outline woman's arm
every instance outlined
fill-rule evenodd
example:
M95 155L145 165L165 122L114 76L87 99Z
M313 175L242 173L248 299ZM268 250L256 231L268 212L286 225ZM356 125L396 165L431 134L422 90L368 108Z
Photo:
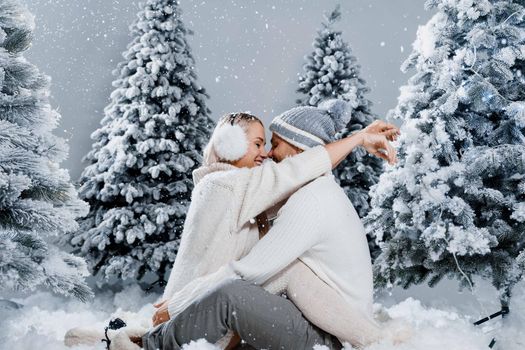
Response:
M394 139L399 131L394 125L383 122L377 122L374 129L361 131L343 139L324 146L318 146L294 156L287 158L279 163L267 162L258 167L240 169L249 178L243 187L237 185L242 202L237 220L238 229L251 219L281 201L287 198L305 184L324 174L334 168L358 146L362 146L369 152L392 163L396 161L395 149L389 144L389 139Z
M287 158L278 163L269 160L259 167L239 169L237 174L232 176L228 181L235 182L236 197L239 202L238 213L233 213L235 227L234 231L238 230L249 221L276 204L287 198L304 185L331 170L332 166L329 154L323 146L317 146L298 155Z
M345 159L348 155L355 147L360 146L364 147L368 152L385 160L392 164L397 161L395 149L388 141L394 141L399 134L399 129L393 125L380 121L376 121L360 132L355 133L350 136L326 145L325 147L330 156L332 168L335 168L341 161Z

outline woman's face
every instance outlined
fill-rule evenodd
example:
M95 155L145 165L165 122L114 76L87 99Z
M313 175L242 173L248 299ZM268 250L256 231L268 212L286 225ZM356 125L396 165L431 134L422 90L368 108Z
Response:
M265 149L265 131L263 125L258 122L251 122L248 126L246 131L246 135L248 140L248 149L246 154L240 159L231 164L237 167L246 167L251 168L255 166L261 165L264 160L268 157L268 155Z

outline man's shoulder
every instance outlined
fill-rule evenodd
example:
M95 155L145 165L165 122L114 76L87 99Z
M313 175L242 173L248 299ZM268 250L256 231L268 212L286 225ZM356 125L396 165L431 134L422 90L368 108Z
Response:
M333 192L341 189L335 180L334 175L327 175L321 176L305 185L299 189L293 194L290 197L290 199L296 198L300 198L313 197L320 200L327 194L333 193Z
M302 187L290 196L284 205L280 209L276 216L288 216L289 214L302 216L308 213L316 212L320 214L330 205L330 198L333 197L334 191L336 191L340 188L332 175L324 175L310 182ZM319 215L317 219L322 218Z
M296 193L305 192L309 192L314 193L320 190L324 191L330 189L335 189L340 188L336 181L334 176L331 174L327 175L323 175L301 187Z

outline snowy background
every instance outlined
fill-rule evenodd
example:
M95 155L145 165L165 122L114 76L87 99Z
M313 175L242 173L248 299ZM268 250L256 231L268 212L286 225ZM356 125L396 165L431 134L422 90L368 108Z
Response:
M237 110L249 110L269 121L275 114L294 105L297 74L302 70L303 56L311 51L312 40L321 21L323 12L334 8L336 1L288 1L284 2L226 1L182 1L185 22L195 33L191 41L200 81L211 96L209 103L214 120L226 112ZM77 179L83 168L80 160L91 148L90 133L97 129L111 91L112 72L130 40L128 28L139 9L136 1L98 0L75 1L57 0L34 0L25 2L36 18L35 40L26 57L52 78L53 106L58 108L63 118L58 134L65 135L71 148L69 158L62 166L70 171L73 179ZM493 336L497 338L497 349L524 349L525 337L521 332L524 326L525 296L523 283L515 287L510 316L503 323L499 320L489 322L487 327L473 327L472 322L500 309L495 290L485 282L478 283L474 291L457 292L456 282L445 281L432 288L421 286L377 296L376 301L388 309L391 316L408 319L416 329L416 337L398 349L485 349ZM410 51L418 25L426 23L433 13L424 11L422 1L405 0L387 1L352 0L342 3L343 20L337 25L353 49L362 66L362 74L373 91L367 97L375 103L373 111L381 116L395 106L399 86L405 83L409 75L401 74L399 67ZM62 340L65 331L72 326L104 326L111 315L118 315L129 320L136 313L147 318L153 313L151 303L159 297L154 294L145 294L136 287L126 289L116 294L100 294L92 304L69 301L42 291L14 301L26 306L19 310L2 311L2 321L8 320L0 329L0 349L34 349L36 343L40 349L63 349ZM374 345L370 350L391 349L391 344Z
M323 11L332 11L336 4L341 3L342 19L336 27L342 30L344 39L349 42L362 67L362 75L372 90L368 97L374 104L373 111L382 117L395 106L399 87L409 78L398 69L410 52L418 25L425 24L434 12L424 10L423 1L405 0L390 1L386 0L318 1L295 0L279 1L213 1L181 1L184 23L196 33L190 38L200 82L210 94L209 106L212 111L212 118L217 119L225 113L240 110L249 110L268 122L277 114L295 105L297 82L297 74L302 72L303 57L311 52L313 39L323 19ZM25 56L41 70L52 77L53 106L58 107L64 121L56 133L67 138L71 149L69 158L61 165L70 170L71 178L77 180L83 167L80 159L88 153L92 143L88 136L97 129L112 90L112 71L122 59L121 54L131 39L128 29L139 10L139 0L24 0L29 9L36 17L36 29L32 47Z

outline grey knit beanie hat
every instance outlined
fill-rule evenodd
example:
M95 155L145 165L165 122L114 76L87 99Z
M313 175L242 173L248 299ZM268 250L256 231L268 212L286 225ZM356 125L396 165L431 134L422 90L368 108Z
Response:
M331 99L323 102L317 107L307 106L296 107L284 112L278 116L274 118L269 127L270 131L276 134L291 144L303 150L319 145L323 145L334 141L337 133L347 126L351 118L351 107L349 103L339 99Z

